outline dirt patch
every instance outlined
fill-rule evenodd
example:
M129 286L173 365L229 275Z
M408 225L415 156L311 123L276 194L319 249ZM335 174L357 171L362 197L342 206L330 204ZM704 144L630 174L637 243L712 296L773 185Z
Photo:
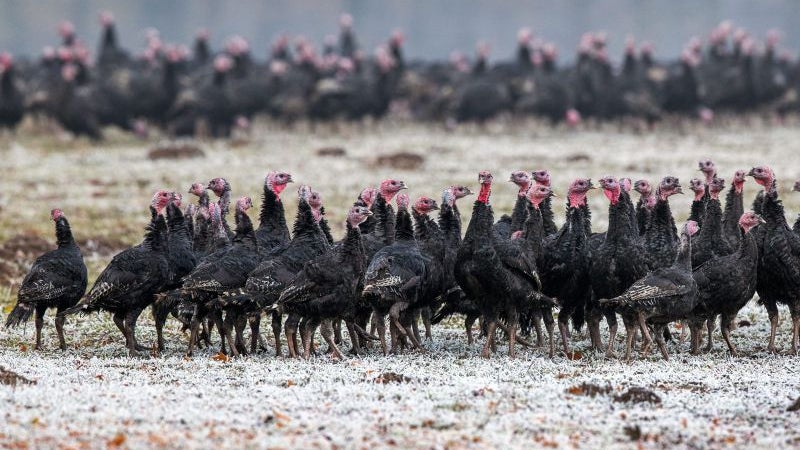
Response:
M21 385L25 385L36 384L36 381L26 378L12 371L0 366L0 384L14 386Z
M323 157L342 157L346 156L346 152L345 148L339 147L323 147L316 150L316 155Z
M421 155L409 152L398 152L393 154L382 155L377 158L375 165L385 167L389 167L401 170L415 170L421 168L425 161L425 158Z
M167 142L159 144L148 152L148 158L152 160L171 159L185 159L206 157L204 152L195 142Z
M576 154L571 154L566 156L566 161L571 162L581 162L585 161L588 162L592 160L591 156L585 153L574 153Z
M397 373L393 372L386 372L381 374L373 380L374 383L379 384L402 383L407 383L413 380L412 379L402 374Z
M577 385L570 387L566 390L567 393L573 395L595 397L599 395L605 395L610 394L613 390L612 386L608 385L603 386L591 383L584 382L579 385Z
M615 402L630 403L642 403L661 404L661 398L654 392L648 389L641 387L631 387L624 393L617 395L613 398Z
M787 411L791 412L800 411L800 397L798 397L787 409Z
M55 248L55 246L42 237L32 232L25 232L11 237L0 246L0 284L10 284L19 281L18 279L24 275L26 271L26 267L42 254Z

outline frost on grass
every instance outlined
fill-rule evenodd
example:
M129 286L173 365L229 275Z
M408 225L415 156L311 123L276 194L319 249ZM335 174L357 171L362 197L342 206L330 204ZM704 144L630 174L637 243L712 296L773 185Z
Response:
M375 447L486 446L498 448L573 447L597 448L622 445L718 447L724 445L782 448L800 444L799 412L786 411L799 394L797 357L769 354L764 350L770 324L762 307L753 302L739 315L753 323L732 333L743 357L731 359L718 336L713 353L689 356L687 343L671 345L672 360L665 362L655 355L631 361L607 360L590 352L588 336L576 332L575 347L583 352L581 360L547 359L545 349L525 350L513 361L501 354L488 361L478 358L481 342L467 347L462 329L435 327L433 340L425 343L428 352L382 357L374 348L368 356L336 362L323 353L307 361L274 358L271 351L247 358L219 358L216 347L202 350L192 359L183 358L185 339L174 322L168 325L167 350L161 358L132 359L125 356L122 339L107 315L93 315L67 323L70 351L58 352L52 328L46 329L45 352L33 352L21 345L32 337L32 325L19 332L0 331L0 364L37 384L0 387L0 400L5 408L0 447L24 441L39 447L58 444L102 446L116 440L132 447L181 445L190 449L214 446L255 447ZM145 314L140 327L142 342L154 341L152 322ZM779 346L789 348L787 317L781 321Z
M787 448L800 446L800 412L789 410L800 395L799 358L766 353L769 322L762 307L753 301L739 314L733 339L743 357L730 359L717 331L713 353L689 356L686 343L671 346L669 363L654 355L627 363L592 354L586 334L574 334L576 357L548 359L543 349L523 350L515 361L499 355L488 361L477 358L482 341L468 347L457 319L435 328L426 352L382 358L374 348L368 356L335 363L323 354L306 361L275 359L269 352L240 360L217 356L218 347L201 350L193 359L184 359L185 337L174 322L167 326L167 350L161 358L129 359L118 330L106 313L69 319L66 329L69 351L58 352L51 315L46 318L45 351L32 353L33 323L13 332L0 328L0 366L36 384L0 385L0 403L3 407L0 447L167 447L204 448L223 446L246 448L387 447L601 448L622 446ZM92 278L114 254L104 249L140 241L152 190L164 187L184 192L192 182L224 176L233 184L234 194L258 198L265 173L272 168L290 171L298 183L309 183L323 194L332 224L339 236L346 207L363 187L390 175L405 180L413 194L437 197L444 185L476 185L476 171L488 168L500 176L519 169L550 169L556 191L561 194L572 178L617 175L655 180L669 173L685 182L696 175L696 161L707 156L714 159L726 179L736 170L763 163L775 165L788 215L800 212L800 195L789 191L799 171L800 128L730 127L684 130L662 129L644 136L619 132L615 127L567 133L532 127L479 130L464 128L449 134L436 127L382 124L369 128L357 127L313 133L261 127L247 145L233 147L217 142L202 143L205 157L185 160L148 160L149 145L122 139L95 148L78 143L63 145L35 136L20 136L17 143L0 142L5 160L0 169L0 243L18 235L38 235L53 245L49 209L58 206L67 212L77 239L83 240ZM517 196L512 184L497 183L491 200L497 214L510 211ZM406 152L424 157L416 169L375 165L378 157ZM590 198L595 229L605 229L607 202L599 192ZM142 343L154 342L153 322L146 311L137 330ZM788 310L782 309L778 346L789 347ZM670 206L680 222L688 215L689 199L678 199ZM0 304L7 313L15 289L6 284L0 286ZM25 252L13 251L14 265L30 265ZM748 180L744 198L753 198L757 187ZM329 157L316 155L323 148L344 149ZM287 201L287 217L293 217L296 201Z

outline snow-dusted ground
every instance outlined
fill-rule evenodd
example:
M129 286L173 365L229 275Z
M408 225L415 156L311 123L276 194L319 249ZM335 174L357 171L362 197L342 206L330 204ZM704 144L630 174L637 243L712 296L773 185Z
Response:
M385 357L375 354L334 363L325 355L306 361L275 359L270 353L224 362L208 349L189 360L182 358L186 338L170 323L166 354L158 358L128 359L121 338L107 314L70 319L67 326L68 352L57 352L51 317L47 319L45 352L31 352L32 322L23 330L0 330L0 365L37 383L0 386L0 447L130 447L207 448L221 446L244 448L494 447L499 448L646 446L797 448L800 444L800 413L785 410L800 394L800 357L765 353L769 324L764 309L753 301L737 318L752 323L733 332L742 357L730 359L717 331L714 353L690 357L685 346L671 348L672 360L664 362L657 353L628 363L583 353L581 360L547 359L543 350L523 350L516 361L500 355L486 362L477 357L482 341L468 348L457 320L436 328L427 352ZM153 191L163 186L184 192L192 182L226 175L236 194L258 197L265 172L277 168L290 171L298 182L310 183L324 195L335 232L340 235L343 212L362 187L391 175L408 182L412 195L438 196L441 188L456 182L474 186L476 171L490 168L501 181L510 170L550 168L556 192L562 193L572 177L613 174L655 180L666 174L678 175L684 184L697 175L696 160L711 156L726 179L736 170L767 162L776 168L788 217L800 211L800 195L789 192L799 170L800 130L795 126L772 127L756 120L744 126L739 122L708 129L684 125L641 135L611 125L570 132L526 125L492 124L487 131L464 126L451 133L436 127L389 123L308 133L263 126L245 144L202 143L207 158L175 161L152 161L146 158L147 145L112 133L112 142L92 148L81 142L64 143L32 133L21 135L15 143L0 139L0 242L19 233L32 232L52 241L52 223L47 220L50 207L64 208L78 238L101 237L136 242L146 221L146 206ZM409 151L426 157L422 166L414 171L376 165L377 156ZM513 185L498 182L491 199L497 214L509 211L515 198ZM633 387L647 388L660 398L660 403L615 401ZM591 196L595 229L605 229L606 201L599 192ZM88 254L91 279L106 264L111 255ZM142 342L152 342L155 334L147 312L138 327ZM674 199L672 209L680 222L688 215L690 197ZM14 298L13 287L0 286L0 304L4 316ZM779 347L789 347L788 312L783 308ZM343 157L317 157L316 149L334 146L346 149ZM375 383L376 379L389 372L403 375L405 382ZM583 382L611 389L589 397ZM576 348L583 351L589 344L585 335L574 335ZM745 196L752 199L757 187L748 180ZM291 217L296 201L288 194L287 215Z
M29 444L32 448L98 446L121 443L132 448L157 447L206 448L224 446L239 448L371 448L384 447L603 448L611 446L700 447L796 448L800 443L800 413L785 410L800 393L800 358L764 352L769 323L762 307L752 303L738 317L753 324L734 331L734 339L743 357L729 358L718 334L714 353L691 357L683 348L671 347L672 359L665 363L659 356L637 357L631 363L607 359L585 352L580 360L548 359L543 350L523 350L515 361L501 355L487 361L478 358L479 344L467 347L461 329L435 327L433 341L426 343L427 352L385 357L375 355L336 362L323 355L307 360L276 359L271 353L223 362L208 349L187 360L182 355L184 342L173 323L167 354L159 358L131 359L125 356L120 337L107 316L92 316L68 327L71 344L81 345L64 353L54 350L41 352L21 351L21 339L31 338L31 325L25 334L0 332L0 364L36 382L30 385L0 386L3 421L0 427L0 447ZM646 387L658 396L661 403L617 401L630 387ZM589 397L582 383L610 386L610 392ZM405 382L380 383L375 380L389 371L406 377ZM783 321L779 343L785 348L789 346L787 319ZM144 342L154 337L148 319L141 327ZM576 334L578 350L588 347L588 338ZM47 348L56 347L52 331L48 332Z

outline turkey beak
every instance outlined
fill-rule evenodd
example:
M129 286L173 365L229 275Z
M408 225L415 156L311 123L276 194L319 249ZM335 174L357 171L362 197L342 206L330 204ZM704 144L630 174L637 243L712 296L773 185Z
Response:
M286 183L289 184L287 183L292 183L293 181L293 180L290 174L289 176L288 174Z
M763 217L759 216L758 217L757 215L760 224L766 224L765 218L764 220Z
M372 216L373 214L373 212L369 210L367 210L366 215L368 216Z
M680 185L679 184L676 188L675 193L678 194L684 194Z
M439 209L438 205L434 202L430 209L431 209L431 211L439 210Z
M748 172L747 176L755 177L756 173L755 175L755 168L753 168Z
M468 195L472 195L473 193L472 191L467 188L464 188L465 192L464 196Z
M551 191L549 196L555 198L559 198L559 196L553 191Z
M400 184L400 190L407 189L409 189L407 185L405 183L401 181Z

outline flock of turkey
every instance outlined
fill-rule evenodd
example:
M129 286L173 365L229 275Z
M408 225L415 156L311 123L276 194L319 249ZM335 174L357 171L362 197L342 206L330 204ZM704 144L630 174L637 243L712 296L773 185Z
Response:
M120 46L112 14L101 14L102 36L95 59L67 21L58 28L63 41L45 49L39 59L13 58L9 53L0 54L0 128L15 129L26 114L53 122L75 134L101 140L104 127L113 125L142 135L155 128L171 137L192 136L202 130L215 137L226 137L238 129L246 129L257 114L266 115L285 123L307 118L313 124L325 121L356 121L367 117L380 118L392 112L426 122L483 121L500 115L533 116L574 125L586 117L595 120L633 119L651 126L671 113L710 122L716 112L763 112L779 117L800 110L800 66L779 45L779 33L768 33L763 44L745 30L725 21L711 31L707 40L691 39L678 60L655 60L652 45L627 40L622 64L616 68L610 61L605 33L587 33L581 37L574 64L559 66L557 49L525 29L519 32L517 52L512 60L490 64L488 46L480 43L473 61L455 51L449 61L405 61L403 34L396 30L371 58L358 45L351 16L342 16L339 35L327 38L320 53L309 39L279 36L272 45L266 61L258 61L244 37L231 37L222 51L211 51L208 31L199 32L192 52L183 46L163 43L156 30L148 31L145 48L135 56Z
M588 194L596 187L590 179L576 178L566 190L566 222L558 229L553 221L553 191L547 170L513 172L509 180L520 188L513 212L495 221L490 199L494 179L490 171L479 172L477 198L464 236L458 201L474 193L466 186L445 187L440 202L424 195L411 202L402 180L389 179L361 191L347 214L345 237L335 242L327 222L321 194L304 184L297 191L299 205L291 234L285 216L283 194L293 176L274 170L265 177L258 227L250 220L251 199L244 196L233 202L235 224L228 226L232 187L223 177L192 185L189 191L198 201L184 206L181 193L161 190L154 194L143 242L116 255L86 293L87 271L63 211L53 210L58 248L38 258L19 288L18 303L6 320L6 327L20 325L36 315L36 349L40 348L43 318L47 308L57 308L56 325L61 349L66 349L63 328L66 315L110 311L131 355L144 350L164 350L163 328L170 314L189 331L187 355L198 345L210 345L214 329L220 336L221 351L236 356L267 348L259 326L263 315L270 316L276 355L282 355L282 331L290 357L315 354L314 336L318 327L332 357L342 358L343 323L354 355L361 355L377 340L383 353L423 348L424 339L431 339L431 326L454 314L464 314L467 341L473 343L472 328L478 318L485 344L480 355L487 357L495 350L499 327L508 341L508 355L514 357L516 342L529 347L547 344L549 356L555 355L554 309L564 353L571 356L570 323L578 331L587 323L592 348L614 356L619 315L626 329L625 357L629 359L638 332L646 355L654 339L666 360L670 322L682 321L691 331L691 352L697 354L707 325L707 350L711 349L716 317L731 354L738 354L729 336L736 314L757 292L772 321L768 349L774 353L779 303L788 305L792 319L792 353L797 355L800 333L800 218L793 229L787 224L774 172L765 165L735 172L722 207L720 195L726 186L711 160L698 163L705 179L692 179L688 186L694 194L689 221L677 228L670 210L670 197L683 192L678 178L668 175L657 183L605 176L597 183L608 202L609 224L606 233L592 232ZM136 340L136 321L145 308L151 307L159 340L150 348ZM748 175L763 187L753 202L753 211L744 211L743 186ZM600 320L607 319L609 334L604 345L600 332ZM391 340L386 338L387 315ZM641 196L634 204L633 191Z

